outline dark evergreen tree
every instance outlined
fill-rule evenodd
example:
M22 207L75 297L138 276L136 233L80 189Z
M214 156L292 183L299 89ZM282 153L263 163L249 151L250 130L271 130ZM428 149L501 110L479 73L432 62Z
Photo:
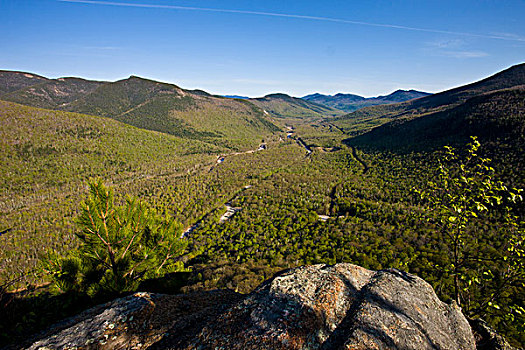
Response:
M89 183L90 190L89 197L82 205L81 213L77 221L79 230L77 235L81 243L78 251L69 257L51 259L48 266L52 271L56 288L64 291L75 290L92 295L103 293L118 293L135 290L141 280L184 269L183 263L176 259L185 251L186 243L180 239L181 226L169 217L160 217L155 210L149 208L142 202L134 198L128 197L124 206L115 206L113 191L104 186L101 181L93 181Z

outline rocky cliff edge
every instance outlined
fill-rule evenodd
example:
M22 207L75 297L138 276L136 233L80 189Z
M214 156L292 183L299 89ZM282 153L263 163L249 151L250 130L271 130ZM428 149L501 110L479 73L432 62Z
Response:
M28 349L288 349L433 349L452 350L475 349L476 345L470 326L458 307L441 302L430 285L419 277L394 269L371 271L352 264L320 265L300 267L283 271L261 285L252 293L243 295L227 290L177 295L138 293L91 309L52 328Z

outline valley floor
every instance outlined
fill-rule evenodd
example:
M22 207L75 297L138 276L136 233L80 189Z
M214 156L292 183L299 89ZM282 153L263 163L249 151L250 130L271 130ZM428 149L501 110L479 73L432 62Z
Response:
M184 291L228 288L241 292L248 292L278 269L306 264L350 262L374 270L392 267L418 274L433 285L442 297L450 294L450 281L444 284L435 267L446 261L448 254L432 224L423 219L423 210L413 189L425 183L433 163L432 157L368 152L342 144L344 133L330 126L296 125L292 134L279 134L265 140L265 148L256 146L248 151L196 153L144 166L106 177L106 183L113 188L120 203L128 195L139 197L164 215L172 216L181 223L179 236L189 242L185 264L194 271ZM50 185L44 189L23 192L10 196L4 191L1 244L1 278L4 282L20 276L19 286L47 281L38 262L51 250L63 255L76 247L75 218L86 190L83 180L71 183Z

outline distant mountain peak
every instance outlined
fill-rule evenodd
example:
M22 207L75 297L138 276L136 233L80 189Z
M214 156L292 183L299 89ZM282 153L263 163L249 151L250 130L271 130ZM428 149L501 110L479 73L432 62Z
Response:
M284 93L273 93L271 94L265 95L264 98L274 98L287 99L291 99L293 98L289 95Z
M388 103L393 103L402 102L431 95L430 93L419 91L412 89L408 90L398 89L390 94L383 96L377 96L377 100L388 101Z
M300 98L308 100L314 98L324 97L326 96L331 97L331 95L324 95L319 93L315 93L313 94L307 95Z
M338 93L332 96L335 97L349 97L363 99L365 98L359 95L347 93Z
M223 97L237 99L250 99L250 97L239 95L223 95Z

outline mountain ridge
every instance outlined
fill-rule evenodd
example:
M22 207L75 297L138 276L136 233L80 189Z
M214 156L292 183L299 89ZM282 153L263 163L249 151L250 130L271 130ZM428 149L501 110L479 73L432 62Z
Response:
M497 90L510 88L525 84L525 62L508 68L479 81L424 97L394 104L374 106L363 108L330 121L342 129L351 136L355 136L371 130L373 128L393 120L402 119L411 119L426 114L437 112L441 110L452 108L464 102L470 98L483 93Z
M383 95L368 98L354 94L339 93L332 95L327 95L316 93L304 96L302 99L342 110L347 112L351 112L365 107L377 105L397 103L432 95L429 93L413 90L403 90L399 89L388 95Z
M37 84L30 85L34 78L28 78L29 73L16 73L4 72L0 77L0 86L7 86L9 81L14 80L16 84L10 83L9 93L0 95L0 99L29 106L112 118L140 128L162 132L177 136L200 140L232 148L236 150L253 148L259 144L261 139L280 130L260 108L247 100L235 100L212 95L202 90L186 90L176 85L157 81L132 75L127 78L111 82L90 81L80 78L69 77L56 79L38 78Z
M329 118L342 115L344 112L338 109L330 107L314 102L291 96L284 93L271 93L263 97L253 98L247 100L252 102L269 113L275 118L286 119L288 118L296 120L314 120L329 117Z
M348 141L349 143L373 146L388 149L423 149L429 146L441 147L445 144L465 143L471 135L479 136L485 141L493 141L498 138L505 139L524 144L525 120L525 85L505 89L501 89L483 93L469 98L465 102L448 109L436 111L417 117L404 119L392 120Z
M395 105L383 106L383 109L373 107L353 113L353 125L346 126L348 138L343 141L347 145L364 149L402 154L417 152L427 153L442 149L446 145L454 147L461 147L470 141L471 136L476 136L483 146L483 153L492 160L499 173L518 188L525 186L522 176L516 175L524 170L525 148L525 63L511 68L479 81L424 98ZM356 127L361 128L361 133Z
M12 92L38 83L38 81L42 82L43 81L49 80L49 79L39 75L31 73L19 71L0 70L0 96L6 93Z

